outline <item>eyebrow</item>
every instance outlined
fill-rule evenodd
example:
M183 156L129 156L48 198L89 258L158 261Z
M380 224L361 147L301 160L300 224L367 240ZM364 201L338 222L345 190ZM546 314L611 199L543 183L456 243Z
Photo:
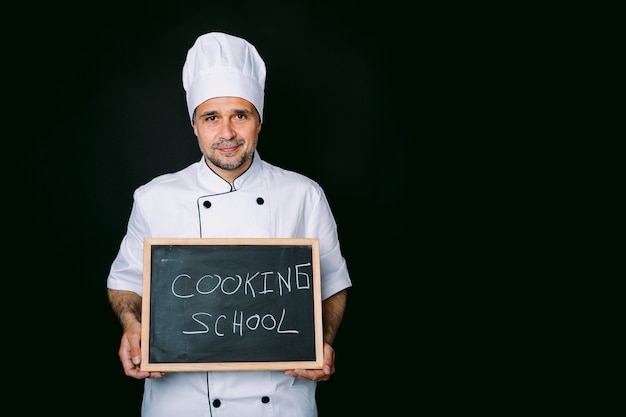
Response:
M231 113L249 115L254 113L249 110L245 109L233 109L232 108ZM220 113L219 111L206 111L199 115L199 117L205 117L212 116L216 115Z
M206 111L198 115L198 117L205 117L215 115L219 113L216 111Z

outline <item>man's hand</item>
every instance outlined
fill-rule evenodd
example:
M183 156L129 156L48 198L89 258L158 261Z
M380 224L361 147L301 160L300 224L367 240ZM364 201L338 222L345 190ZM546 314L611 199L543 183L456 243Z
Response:
M311 369L313 370L301 369L287 370L284 374L298 378L315 381L317 382L329 380L331 375L335 372L335 353L333 348L329 343L324 343L323 365L323 369Z

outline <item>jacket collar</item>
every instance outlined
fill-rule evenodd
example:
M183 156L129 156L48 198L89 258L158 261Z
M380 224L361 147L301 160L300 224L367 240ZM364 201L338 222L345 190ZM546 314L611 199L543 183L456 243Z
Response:
M198 164L198 180L202 187L208 189L211 194L216 194L225 193L252 186L257 181L260 179L260 173L262 169L262 161L257 150L255 150L252 164L247 170L234 180L233 186L222 178L205 164L204 156L202 156Z

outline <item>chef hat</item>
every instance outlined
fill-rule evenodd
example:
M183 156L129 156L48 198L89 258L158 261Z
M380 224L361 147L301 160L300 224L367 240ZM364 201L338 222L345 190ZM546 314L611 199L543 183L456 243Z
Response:
M193 112L197 106L210 98L228 96L239 97L247 100L254 105L262 121L263 117L264 93L266 70L265 63L253 45L241 38L218 32L211 32L200 36L189 50L183 68L183 85L185 90L189 116L193 120Z

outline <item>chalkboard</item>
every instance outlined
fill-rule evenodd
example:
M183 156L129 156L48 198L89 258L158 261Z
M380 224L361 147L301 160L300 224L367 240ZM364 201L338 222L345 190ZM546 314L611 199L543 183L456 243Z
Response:
M322 367L323 343L318 239L238 238L146 238L144 242L144 261L142 315L142 356L141 369L147 371L285 370L298 368L318 369Z

